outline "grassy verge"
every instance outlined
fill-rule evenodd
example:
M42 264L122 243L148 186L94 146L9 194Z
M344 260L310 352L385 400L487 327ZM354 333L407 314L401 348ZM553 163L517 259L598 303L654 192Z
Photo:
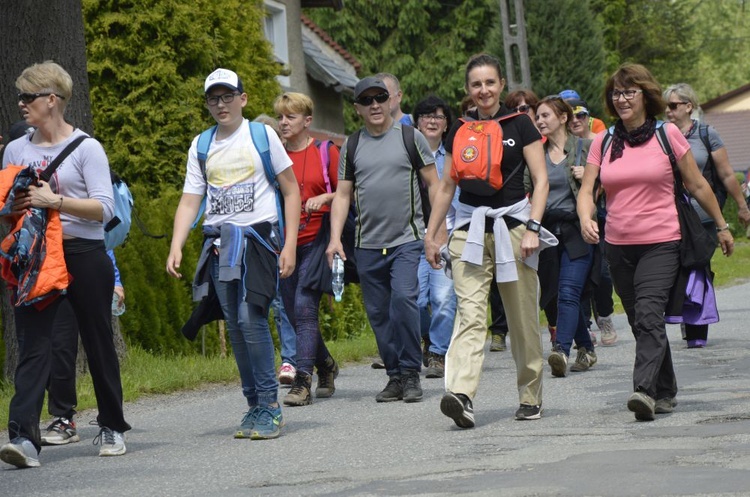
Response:
M240 395L239 378L235 362L231 354L227 357L179 356L155 356L138 347L130 347L128 351L128 355L121 368L124 398L126 402L136 400L144 396L198 388L206 384L236 384ZM327 344L333 356L342 364L362 361L365 357L377 356L377 349L373 335L370 333L356 338L334 342ZM78 410L96 408L96 401L90 375L86 374L79 377L77 384L78 400ZM5 429L7 425L9 404L14 391L12 383L5 383L0 386L0 429ZM47 419L47 408L45 403L42 417Z
M128 352L128 356L122 365L122 378L125 401L134 401L146 395L170 393L175 391L193 389L209 383L227 383L239 385L237 370L233 357L173 356L155 356L137 347L131 347ZM713 258L713 268L716 274L716 287L723 287L743 282L750 279L750 242L744 240L737 242L735 254L730 259L718 254ZM335 341L327 344L333 356L342 363L359 362L368 357L377 356L377 348L372 334L368 332L351 339ZM95 408L96 404L90 376L84 375L78 379L78 390L79 410ZM11 383L0 384L0 427L5 428L7 424L8 406L14 390ZM623 312L619 300L615 295L616 312ZM43 413L47 413L45 405Z

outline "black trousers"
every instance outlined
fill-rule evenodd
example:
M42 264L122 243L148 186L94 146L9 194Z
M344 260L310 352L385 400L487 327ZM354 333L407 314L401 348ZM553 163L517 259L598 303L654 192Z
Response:
M621 300L634 336L636 340L636 356L633 375L634 391L641 391L656 399L674 397L678 391L664 319L665 311L671 287L674 283L679 267L679 241L644 245L618 245L606 244L606 252L615 289Z
M111 306L114 283L114 272L112 263L101 244L100 248L72 254L66 251L65 258L68 271L73 277L66 296L60 297L41 311L30 305L19 308L15 311L16 324L24 338L15 379L15 393L11 401L8 426L10 438L22 437L27 438L40 450L40 433L39 424L45 391L47 387L55 353L53 335L58 314L66 299L74 312L91 373L99 413L97 420L100 425L121 432L131 429L124 419L119 363L114 344L111 323Z
M51 345L53 353L51 355L50 374L47 386L48 396L48 411L52 416L72 419L76 412L75 408L77 404L76 383L76 363L78 344L78 327L74 311L68 299L62 299L56 314L51 337ZM24 337L23 328L16 327L19 352L24 347Z

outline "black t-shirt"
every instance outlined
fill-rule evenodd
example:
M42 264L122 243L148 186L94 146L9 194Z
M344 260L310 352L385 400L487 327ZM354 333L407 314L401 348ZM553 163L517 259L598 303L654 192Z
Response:
M476 207L487 206L494 208L506 207L520 201L526 196L523 182L525 163L522 149L527 145L541 139L541 135L527 115L520 115L499 122L503 132L503 156L501 167L504 179L508 177L519 164L524 163L508 182L504 184L501 190L492 196L481 196L462 191L460 193L459 201L465 204ZM462 120L456 120L448 134L444 145L447 152L452 154L454 137L460 126L464 124ZM493 118L496 119L511 112L503 105ZM474 119L478 119L478 112L474 111L467 114Z

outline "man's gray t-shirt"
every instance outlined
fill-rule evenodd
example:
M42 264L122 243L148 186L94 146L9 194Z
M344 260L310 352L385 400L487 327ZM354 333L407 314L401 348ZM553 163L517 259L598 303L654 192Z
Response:
M356 238L356 247L367 249L386 249L421 239L425 229L419 190L419 172L412 165L403 140L401 124L396 122L386 133L378 136L371 136L365 128L361 128L358 144L353 162L353 171L347 168L346 154L347 143L342 146L339 164L339 180L353 181L357 215ZM434 164L435 160L426 138L415 129L415 144L424 164L429 165Z

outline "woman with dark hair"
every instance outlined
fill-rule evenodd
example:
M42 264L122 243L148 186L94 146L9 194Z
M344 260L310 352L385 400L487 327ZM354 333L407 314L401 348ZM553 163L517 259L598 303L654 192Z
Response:
M444 270L431 268L423 253L420 260L418 274L420 291L417 303L420 311L421 333L427 347L425 360L427 368L425 372L427 378L442 378L444 374L445 355L450 343L456 312L456 299L452 280L446 276ZM452 124L451 111L446 102L435 96L429 96L416 104L412 114L418 130L425 136L433 153L439 178L443 177L446 154L443 141ZM447 214L446 225L449 233L454 228L455 210L458 200L457 192Z
M519 112L528 114L532 121L532 122L536 123L536 119L535 110L540 100L532 90L522 89L508 93L504 102L505 107L514 112Z
M583 237L589 244L599 243L599 228L595 218L594 185L598 177L607 196L607 227L605 239L605 253L608 260L615 289L620 297L636 342L636 354L633 377L633 392L626 405L639 421L653 420L655 414L671 412L676 404L677 385L665 325L664 316L669 296L680 266L679 252L681 233L675 202L674 175L669 158L663 151L656 134L658 124L656 118L666 106L659 85L645 66L627 63L621 66L608 80L606 86L606 100L609 113L617 119L610 145L603 150L601 146L607 133L600 133L593 141L578 198L577 208ZM665 130L685 186L716 224L722 252L729 257L733 250L733 239L709 185L698 169L687 141L675 124L665 123Z
M572 120L573 110L560 96L550 96L541 100L536 107L536 124L541 134L547 138L544 144L547 173L549 184L549 193L542 224L557 237L561 244L543 253L540 263L540 282L543 288L542 299L548 298L557 308L557 331L548 360L553 377L566 377L568 370L568 358L574 338L577 346L576 362L570 367L571 372L586 371L598 361L588 328L581 300L590 274L594 255L594 248L582 239L576 211L576 201L591 141L582 139L568 133L567 124Z
M692 113L700 108L696 92L687 83L680 83L667 88L663 95L667 103L666 118L678 127L688 141L697 164L704 177L710 178L718 184L712 185L720 207L724 206L727 191L738 204L738 218L746 225L750 220L750 212L743 196L723 142L714 128L691 118ZM685 323L684 328L688 348L704 348L707 343L708 325L699 325ZM700 216L704 227L711 238L716 240L716 226L712 218L692 199L693 206Z
M441 401L441 411L463 429L474 427L473 400L476 393L483 360L487 329L487 301L490 285L498 284L504 305L511 335L511 350L516 364L518 392L521 404L514 417L519 420L540 419L542 411L542 388L543 354L539 329L537 263L537 253L540 248L557 242L539 223L544 211L548 189L541 138L532 121L525 115L501 119L512 112L503 105L500 96L505 84L497 57L480 53L469 60L465 72L466 90L476 106L476 111L468 113L472 120L488 123L473 127L473 121L457 121L450 130L445 143L446 169L435 197L425 239L425 255L433 268L441 268L440 248L436 242L436 234L447 213L460 179L454 172L477 159L478 149L456 135L483 130L493 120L498 120L503 134L502 158L499 164L493 163L491 171L503 173L503 187L487 195L468 191L462 182L454 229L448 244L458 308L458 324L446 357L446 392ZM522 167L528 167L536 188L530 200L525 195Z

